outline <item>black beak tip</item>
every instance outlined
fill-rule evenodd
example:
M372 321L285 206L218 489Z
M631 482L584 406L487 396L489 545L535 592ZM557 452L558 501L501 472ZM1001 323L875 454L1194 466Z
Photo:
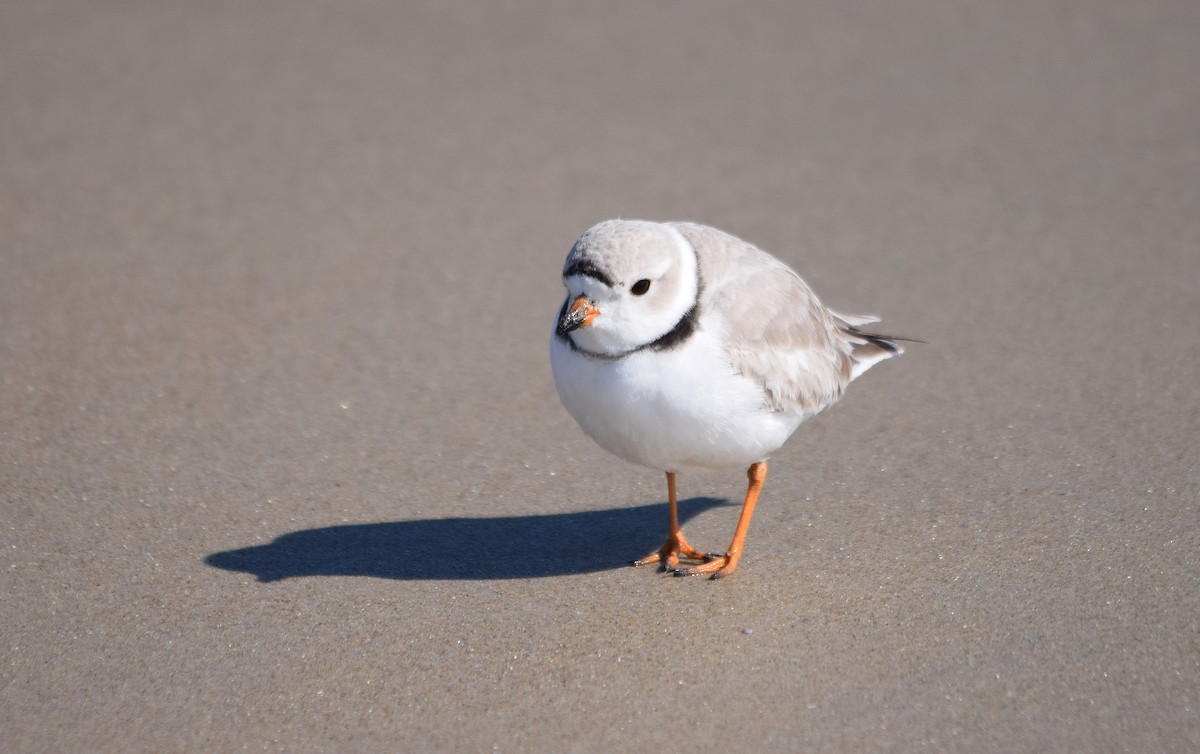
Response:
M578 329L579 325L578 323L572 323L562 319L558 324L556 331L557 335L561 337L564 337L574 330Z
M579 328L586 317L586 312L582 309L566 312L559 320L556 330L557 336L564 337L569 333Z

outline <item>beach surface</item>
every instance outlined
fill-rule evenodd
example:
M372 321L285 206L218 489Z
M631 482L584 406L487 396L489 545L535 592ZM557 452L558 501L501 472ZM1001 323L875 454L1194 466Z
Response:
M1200 745L1200 8L1196 2L563 2L7 2L0 10L0 749L27 752L1196 751ZM786 261L837 311L882 316L879 331L927 340L855 381L840 404L806 424L774 458L737 575L720 581L676 578L626 564L661 544L667 526L663 475L605 455L559 405L547 359L564 255L585 227L613 217L700 221L743 237ZM679 477L687 538L706 550L728 546L745 486L744 468Z

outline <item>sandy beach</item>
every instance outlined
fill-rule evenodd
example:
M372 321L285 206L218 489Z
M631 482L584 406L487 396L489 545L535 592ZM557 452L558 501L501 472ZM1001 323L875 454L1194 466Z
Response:
M1200 6L1193 2L743 3L719 2L9 2L0 9L0 707L0 747L9 752L583 752L695 750L741 752L1180 752L1200 749ZM840 404L804 425L774 457L738 572L724 581L676 578L626 564L661 543L667 522L663 476L605 455L559 405L547 357L564 255L585 227L614 216L704 222L743 237L788 262L833 309L883 317L880 330L927 340L855 381ZM708 550L728 545L746 477L737 471L679 477L687 538Z

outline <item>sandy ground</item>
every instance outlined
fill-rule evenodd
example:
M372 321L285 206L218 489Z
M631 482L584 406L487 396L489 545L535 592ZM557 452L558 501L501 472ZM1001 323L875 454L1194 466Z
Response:
M668 0L611 3L7 2L0 9L0 733L5 752L156 751L1197 751L1200 741L1200 9L1195 2L747 3ZM559 406L546 359L563 255L584 227L615 216L704 221L743 236L791 263L834 308L885 316L884 329L929 341L854 383L844 403L806 425L775 458L740 572L724 582L678 579L622 565L660 543L666 525L662 477L604 455ZM745 477L736 472L681 478L689 539L711 549L729 542Z

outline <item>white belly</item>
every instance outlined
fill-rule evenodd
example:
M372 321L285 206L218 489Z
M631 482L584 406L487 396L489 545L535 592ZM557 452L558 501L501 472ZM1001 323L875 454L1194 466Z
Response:
M587 358L551 337L551 361L557 388L564 406L591 438L608 451L628 461L664 471L678 471L689 468L726 468L759 462L783 445L802 420L800 415L772 412L763 406L763 391L752 381L734 372L719 344L701 328L680 348L664 351L642 351L612 362Z

